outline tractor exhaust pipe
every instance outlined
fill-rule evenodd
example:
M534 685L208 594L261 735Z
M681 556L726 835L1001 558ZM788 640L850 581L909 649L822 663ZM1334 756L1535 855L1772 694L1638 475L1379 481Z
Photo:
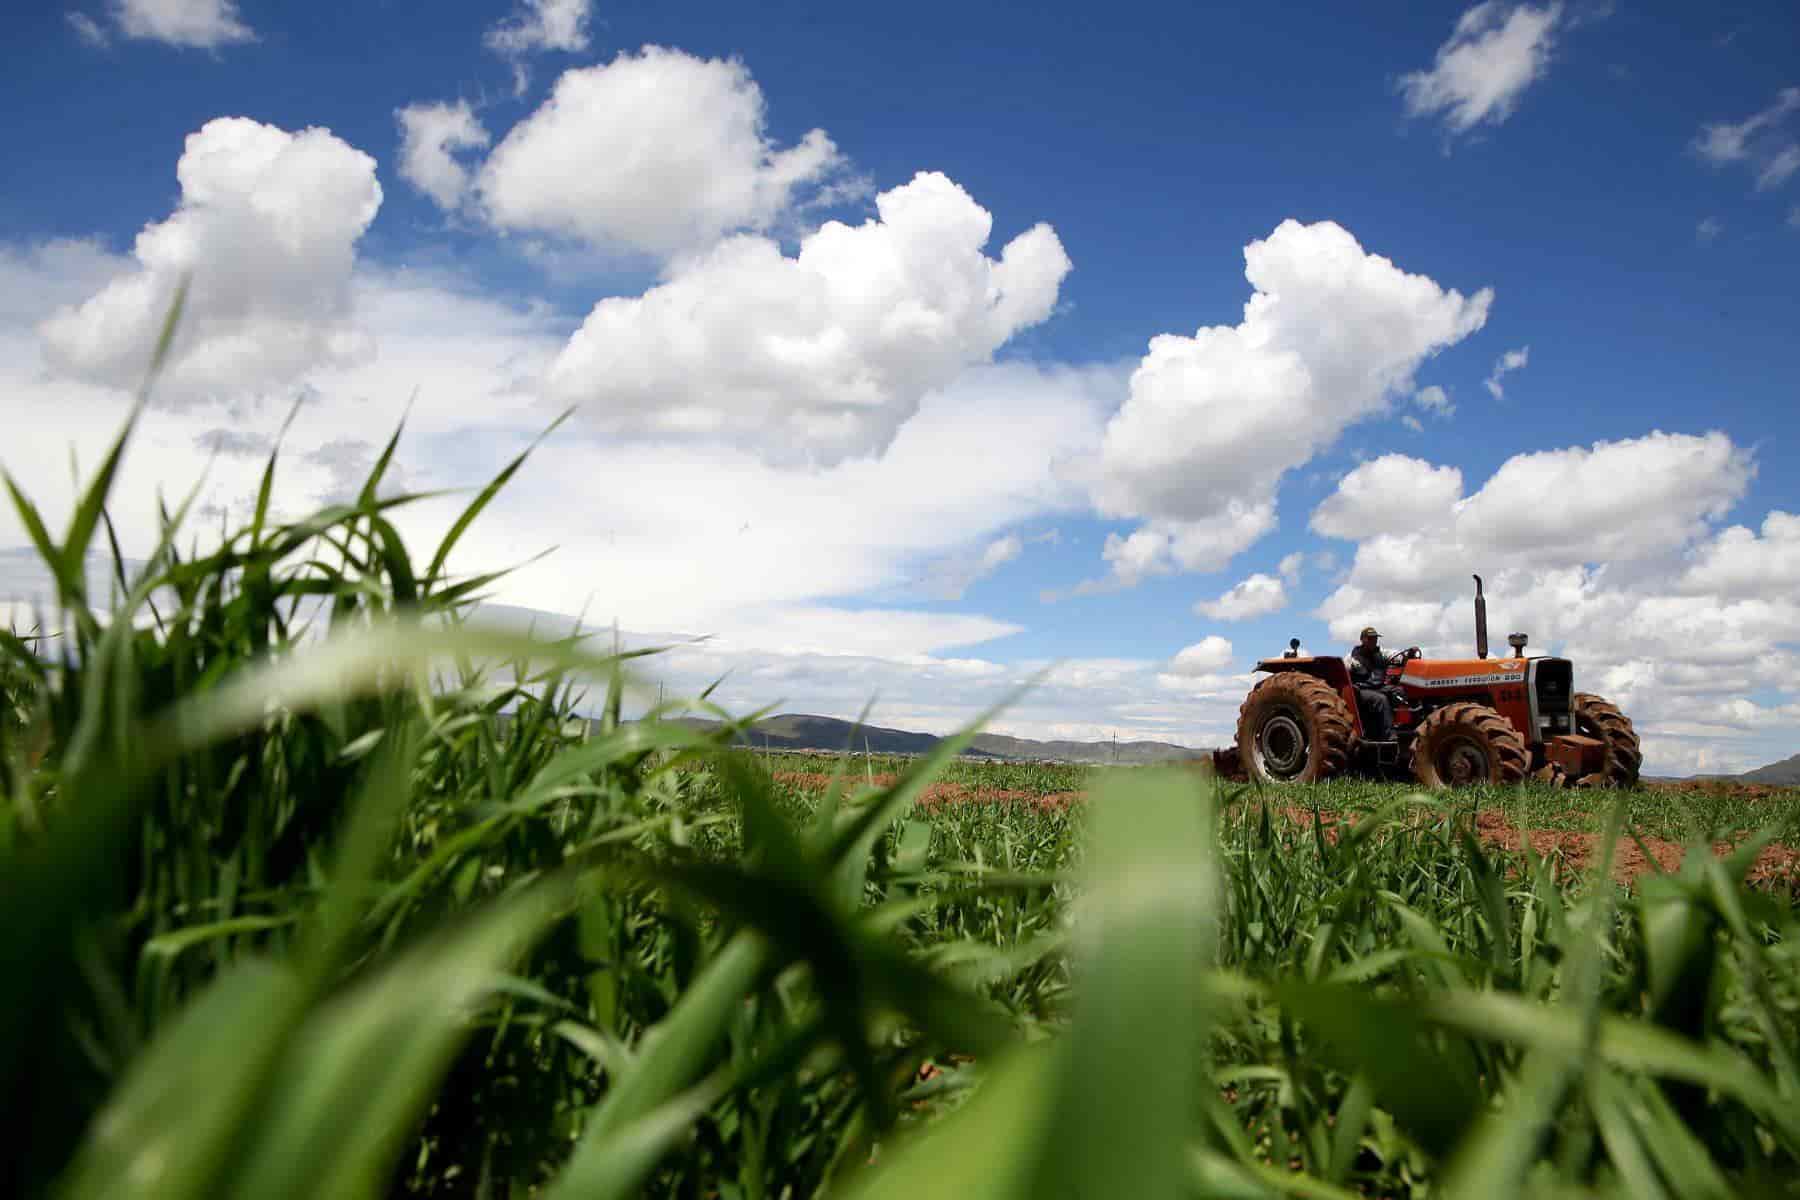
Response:
M1475 608L1476 652L1479 659L1486 659L1488 650L1488 641L1485 602L1482 590L1482 581L1480 575L1473 575L1476 585Z

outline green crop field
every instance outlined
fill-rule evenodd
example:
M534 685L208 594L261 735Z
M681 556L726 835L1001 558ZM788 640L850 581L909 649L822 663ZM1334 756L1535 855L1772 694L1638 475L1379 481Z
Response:
M917 762L759 755L657 718L675 711L744 720L696 698L621 724L634 658L487 629L468 610L487 582L445 572L461 523L425 557L401 543L377 489L386 456L356 502L286 524L259 510L213 550L182 553L180 509L150 562L90 595L83 564L108 548L108 459L65 530L52 534L24 495L11 496L59 585L60 624L1 635L0 1034L8 1195L86 1197L879 1197L1800 1196L1800 935L1789 867L1794 794L1498 792L1439 797L1352 783L1263 794L1180 768L1091 769L953 761L956 740ZM1725 843L1662 874L1650 840ZM576 704L603 714L591 737L566 732ZM1647 870L1616 870L1633 847ZM1533 829L1561 837L1534 854Z

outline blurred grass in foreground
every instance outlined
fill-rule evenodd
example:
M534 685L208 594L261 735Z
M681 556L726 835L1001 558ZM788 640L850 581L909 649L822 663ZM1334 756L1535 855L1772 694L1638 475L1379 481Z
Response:
M1082 809L975 804L922 813L915 802L975 729L874 787L845 761L822 798L779 786L756 756L657 718L675 710L725 717L700 697L621 723L632 663L619 656L482 628L468 612L491 578L455 579L444 568L456 540L523 458L480 494L421 568L388 516L409 497L380 497L391 442L356 501L290 524L269 520L274 454L252 519L204 555L178 554L179 508L149 561L127 574L104 509L130 422L58 539L8 480L15 508L58 585L58 629L1 636L0 1041L8 1194L79 1197L630 1196L1634 1196L1800 1194L1800 990L1793 901L1740 883L1758 843L1621 892L1604 870L1566 887L1540 861L1485 853L1460 808L1403 795L1332 838L1274 818L1259 797L1177 769L1106 772ZM119 595L103 607L87 592L83 566L104 533ZM596 734L566 733L585 686L603 687Z

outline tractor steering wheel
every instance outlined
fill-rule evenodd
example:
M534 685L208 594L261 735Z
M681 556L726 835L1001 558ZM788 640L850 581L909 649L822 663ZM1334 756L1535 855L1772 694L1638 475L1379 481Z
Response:
M1421 649L1415 646L1388 656L1387 660L1389 665L1395 667L1402 667L1409 660L1421 657Z

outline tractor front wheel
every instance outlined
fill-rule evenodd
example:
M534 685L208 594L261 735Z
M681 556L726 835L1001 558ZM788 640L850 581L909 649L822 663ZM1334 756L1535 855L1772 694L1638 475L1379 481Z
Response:
M1483 784L1511 784L1521 782L1531 761L1523 738L1515 728L1490 706L1472 702L1451 703L1431 713L1419 726L1412 748L1412 775L1422 786L1435 789Z
M1637 783L1642 757L1640 744L1631 721L1614 705L1595 694L1577 693L1572 698L1576 733L1600 740L1606 748L1601 770L1582 778L1580 782L1588 786L1632 787Z
M1257 684L1241 707L1237 733L1237 751L1243 769L1253 778L1268 782L1316 782L1340 774L1348 764L1354 735L1352 716L1347 704L1336 691L1319 678L1291 671L1273 675Z

